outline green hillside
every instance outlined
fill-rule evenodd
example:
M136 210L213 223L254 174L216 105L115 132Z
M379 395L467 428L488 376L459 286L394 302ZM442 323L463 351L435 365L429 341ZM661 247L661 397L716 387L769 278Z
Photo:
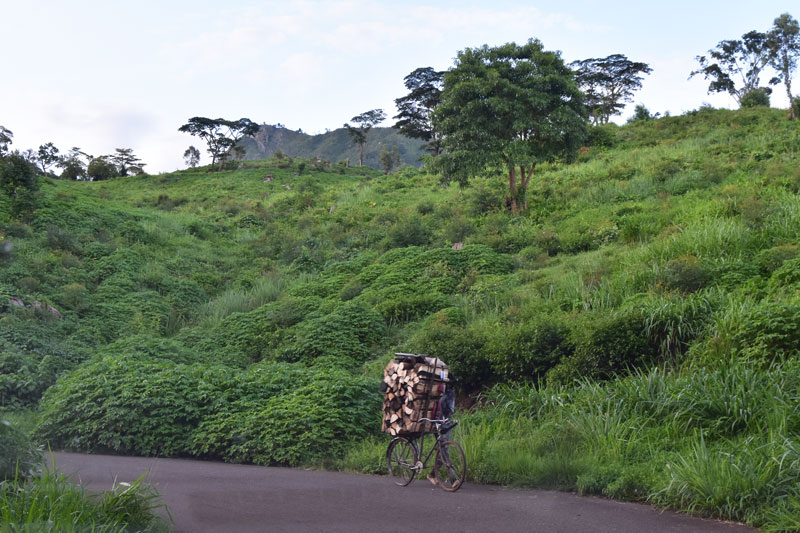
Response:
M347 131L343 127L322 134L310 135L278 126L262 125L258 133L252 137L246 137L239 142L245 149L245 159L256 160L272 157L277 150L290 156L311 159L316 158L334 163L349 160L351 165L358 166L359 151ZM403 136L394 129L377 127L371 129L368 135L364 159L364 165L380 169L379 156L383 145L389 150L396 146L402 164L419 167L421 163L420 158L426 153L419 148L424 142Z
M471 181L470 187L441 186L439 177L408 167L388 177L371 168L317 169L303 160L254 159L235 171L210 172L205 168L97 182L42 181L38 208L28 218L12 218L10 201L0 194L0 409L38 407L36 438L57 448L116 453L200 457L261 464L309 465L379 472L387 440L380 433L380 372L393 351L425 352L447 360L457 378L462 406L479 402L462 415L456 438L464 444L472 481L555 488L640 500L780 530L800 529L800 332L800 129L779 110L761 108L735 111L702 109L679 116L597 128L575 164L539 166L528 191L528 210L517 216L505 211L503 171Z

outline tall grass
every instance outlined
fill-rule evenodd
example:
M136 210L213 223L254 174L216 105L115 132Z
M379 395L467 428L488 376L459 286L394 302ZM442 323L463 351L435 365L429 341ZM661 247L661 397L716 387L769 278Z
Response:
M733 359L713 367L699 366L680 371L664 367L638 372L603 383L588 381L569 386L498 385L482 395L482 409L462 414L455 435L467 454L468 476L472 481L565 489L629 499L646 499L659 505L744 522L773 531L796 531L800 496L800 394L800 363L787 359L770 365Z
M159 506L157 493L143 483L143 477L129 483L116 483L112 489L97 496L90 495L80 486L70 481L67 477L52 470L46 470L41 476L29 479L18 477L0 484L0 532L59 532L121 532L134 531L151 532L168 530L167 524L153 513Z
M199 323L205 327L212 327L216 325L226 317L237 312L248 312L268 303L275 301L280 297L286 287L286 283L280 276L259 277L249 289L235 288L227 290L207 303L203 308L200 314Z

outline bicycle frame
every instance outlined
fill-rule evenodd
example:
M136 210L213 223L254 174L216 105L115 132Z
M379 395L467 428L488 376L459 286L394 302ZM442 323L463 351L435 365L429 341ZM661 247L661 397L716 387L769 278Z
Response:
M434 445L431 448L424 460L422 458L424 454L424 443L426 434L422 433L418 439L419 441L418 462L411 468L417 472L420 472L428 467L428 461L434 453L436 451L440 448L440 445L443 440L443 435L439 432L441 425L449 421L449 419L435 420L424 418L419 421L434 423L436 428L436 437Z

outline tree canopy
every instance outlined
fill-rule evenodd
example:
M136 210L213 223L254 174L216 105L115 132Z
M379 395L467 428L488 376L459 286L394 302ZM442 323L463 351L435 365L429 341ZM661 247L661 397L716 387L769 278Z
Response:
M574 158L586 134L586 110L572 71L565 65L558 52L545 51L540 40L532 39L523 45L510 43L497 47L468 48L458 53L454 67L445 74L441 101L434 113L434 124L442 133L446 153L438 158L434 167L443 172L445 179L464 180L488 167L505 166L508 172L509 194L507 201L513 212L526 208L525 193L537 163Z
M186 149L183 155L186 165L191 168L195 168L199 162L200 158L200 152L192 145Z
M576 80L585 96L585 103L591 115L593 124L608 123L611 116L621 114L626 102L631 102L634 91L641 89L643 76L653 71L647 63L630 61L624 54L614 54L604 58L592 58L573 62L569 65L576 71Z
M779 73L772 81L776 83L783 81L789 100L789 118L793 120L796 116L796 110L793 104L793 96L791 90L791 77L797 67L797 63L800 56L800 25L790 14L784 13L775 19L772 28L768 33L768 39L772 54L771 53L770 65Z
M708 51L708 56L697 56L696 59L700 65L699 69L691 72L690 78L696 75L703 74L704 78L711 81L708 87L708 93L721 92L728 92L740 106L743 98L749 93L760 89L768 94L772 90L759 87L761 74L764 68L770 63L773 52L766 33L751 31L743 35L741 39L727 40L720 41L715 48Z
M18 153L13 153L0 160L0 190L7 195L11 202L11 215L16 216L32 211L36 206L39 187L39 180L35 166Z
M0 158L1 158L8 153L8 147L12 142L13 136L13 132L1 125L0 126Z
M440 102L444 76L444 72L435 70L429 66L414 70L404 78L405 87L410 91L406 96L396 99L395 103L400 113L392 118L399 119L393 126L406 136L426 141L424 148L435 156L441 152L441 134L434 128L432 120L433 111Z
M116 167L117 174L120 176L127 176L129 172L136 174L140 174L144 172L143 167L146 166L138 157L133 154L133 150L129 148L122 149L118 148L115 149L115 153L108 156L109 161Z
M350 121L356 123L357 126L352 126L348 123L345 123L344 126L354 143L358 146L360 151L359 160L359 166L363 166L363 161L365 148L367 141L367 134L373 127L386 119L386 113L381 109L373 109L360 114L350 119Z
M258 132L259 126L247 118L231 121L219 118L211 119L204 117L192 117L187 123L180 127L179 131L198 137L206 142L208 152L212 158L212 166L219 162L221 166L236 143L245 136L251 136Z
M40 166L43 174L47 174L49 168L59 162L59 149L51 142L47 143L39 146L36 159Z

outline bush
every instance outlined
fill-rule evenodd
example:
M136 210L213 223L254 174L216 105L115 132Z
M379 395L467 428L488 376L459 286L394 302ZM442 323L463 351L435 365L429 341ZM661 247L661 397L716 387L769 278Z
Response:
M22 432L15 428L10 422L0 419L0 486L2 481L13 479L18 476L22 478L33 475L41 465L41 451L33 445L29 438Z
M744 94L739 101L742 108L763 107L770 107L770 100L771 88L756 88Z
M501 325L492 336L485 349L492 366L495 375L503 381L521 381L526 380L535 381L546 373L553 366L572 353L573 349L567 338L569 333L566 325L554 320L543 317L533 321L516 325Z
M795 297L788 300L776 301L763 300L746 314L738 325L738 329L734 335L734 340L740 348L752 350L770 360L779 359L785 356L797 356L800 352L800 328L797 327L800 322L800 298Z
M503 209L505 205L504 192L503 188L493 181L478 181L471 186L467 193L467 201L469 206L470 212L473 216L479 216L494 211Z
M489 337L485 331L477 325L465 327L463 315L455 310L445 309L431 316L408 344L411 348L401 351L410 351L416 353L423 353L439 358L447 363L456 380L456 386L463 391L470 392L476 391L492 383L494 379L491 362L486 355L485 348Z
M619 126L612 123L594 126L589 128L587 140L586 142L587 146L607 148L612 148L619 143Z
M388 235L389 245L393 248L402 248L412 246L421 246L430 243L431 239L431 233L429 228L418 218L413 219L405 219L397 223L389 230Z
M657 285L668 290L674 290L686 293L690 293L695 292L705 287L709 282L711 277L704 267L701 261L696 257L692 255L685 255L669 261L665 266L661 274L661 278Z
M646 336L646 324L645 317L637 312L629 311L613 313L592 319L585 319L574 324L572 338L575 345L574 354L566 358L548 373L548 383L557 384L566 384L578 379L607 379L620 372L625 372L651 362L658 357L659 343Z
M192 431L200 421L210 401L202 386L203 373L207 368L199 366L192 368L172 363L107 356L97 359L66 375L47 391L41 402L42 414L37 434L52 447L86 451L109 452L124 454L174 456L187 454ZM216 372L224 372L225 368L216 368Z
M377 432L380 426L380 396L377 382L352 375L340 369L327 368L316 370L288 364L253 365L247 372L226 367L197 364L190 366L125 357L105 356L67 375L48 391L42 402L42 414L37 434L52 446L88 451L143 455L184 456L189 455L266 464L299 465L334 457L342 452L348 442Z
M290 391L269 398L260 405L234 413L221 413L211 418L201 427L199 431L225 439L223 443L211 444L225 450L224 459L234 462L250 462L258 464L295 466L330 461L341 455L349 445L377 432L380 425L380 395L375 382L361 378L356 378L339 370L329 369L324 377L318 374L312 384L297 386Z
M355 300L339 304L333 312L325 316L305 321L297 326L295 336L291 345L282 351L281 356L286 361L308 361L322 357L328 357L345 361L363 362L372 356L371 349L384 338L385 325L381 315L361 301Z

